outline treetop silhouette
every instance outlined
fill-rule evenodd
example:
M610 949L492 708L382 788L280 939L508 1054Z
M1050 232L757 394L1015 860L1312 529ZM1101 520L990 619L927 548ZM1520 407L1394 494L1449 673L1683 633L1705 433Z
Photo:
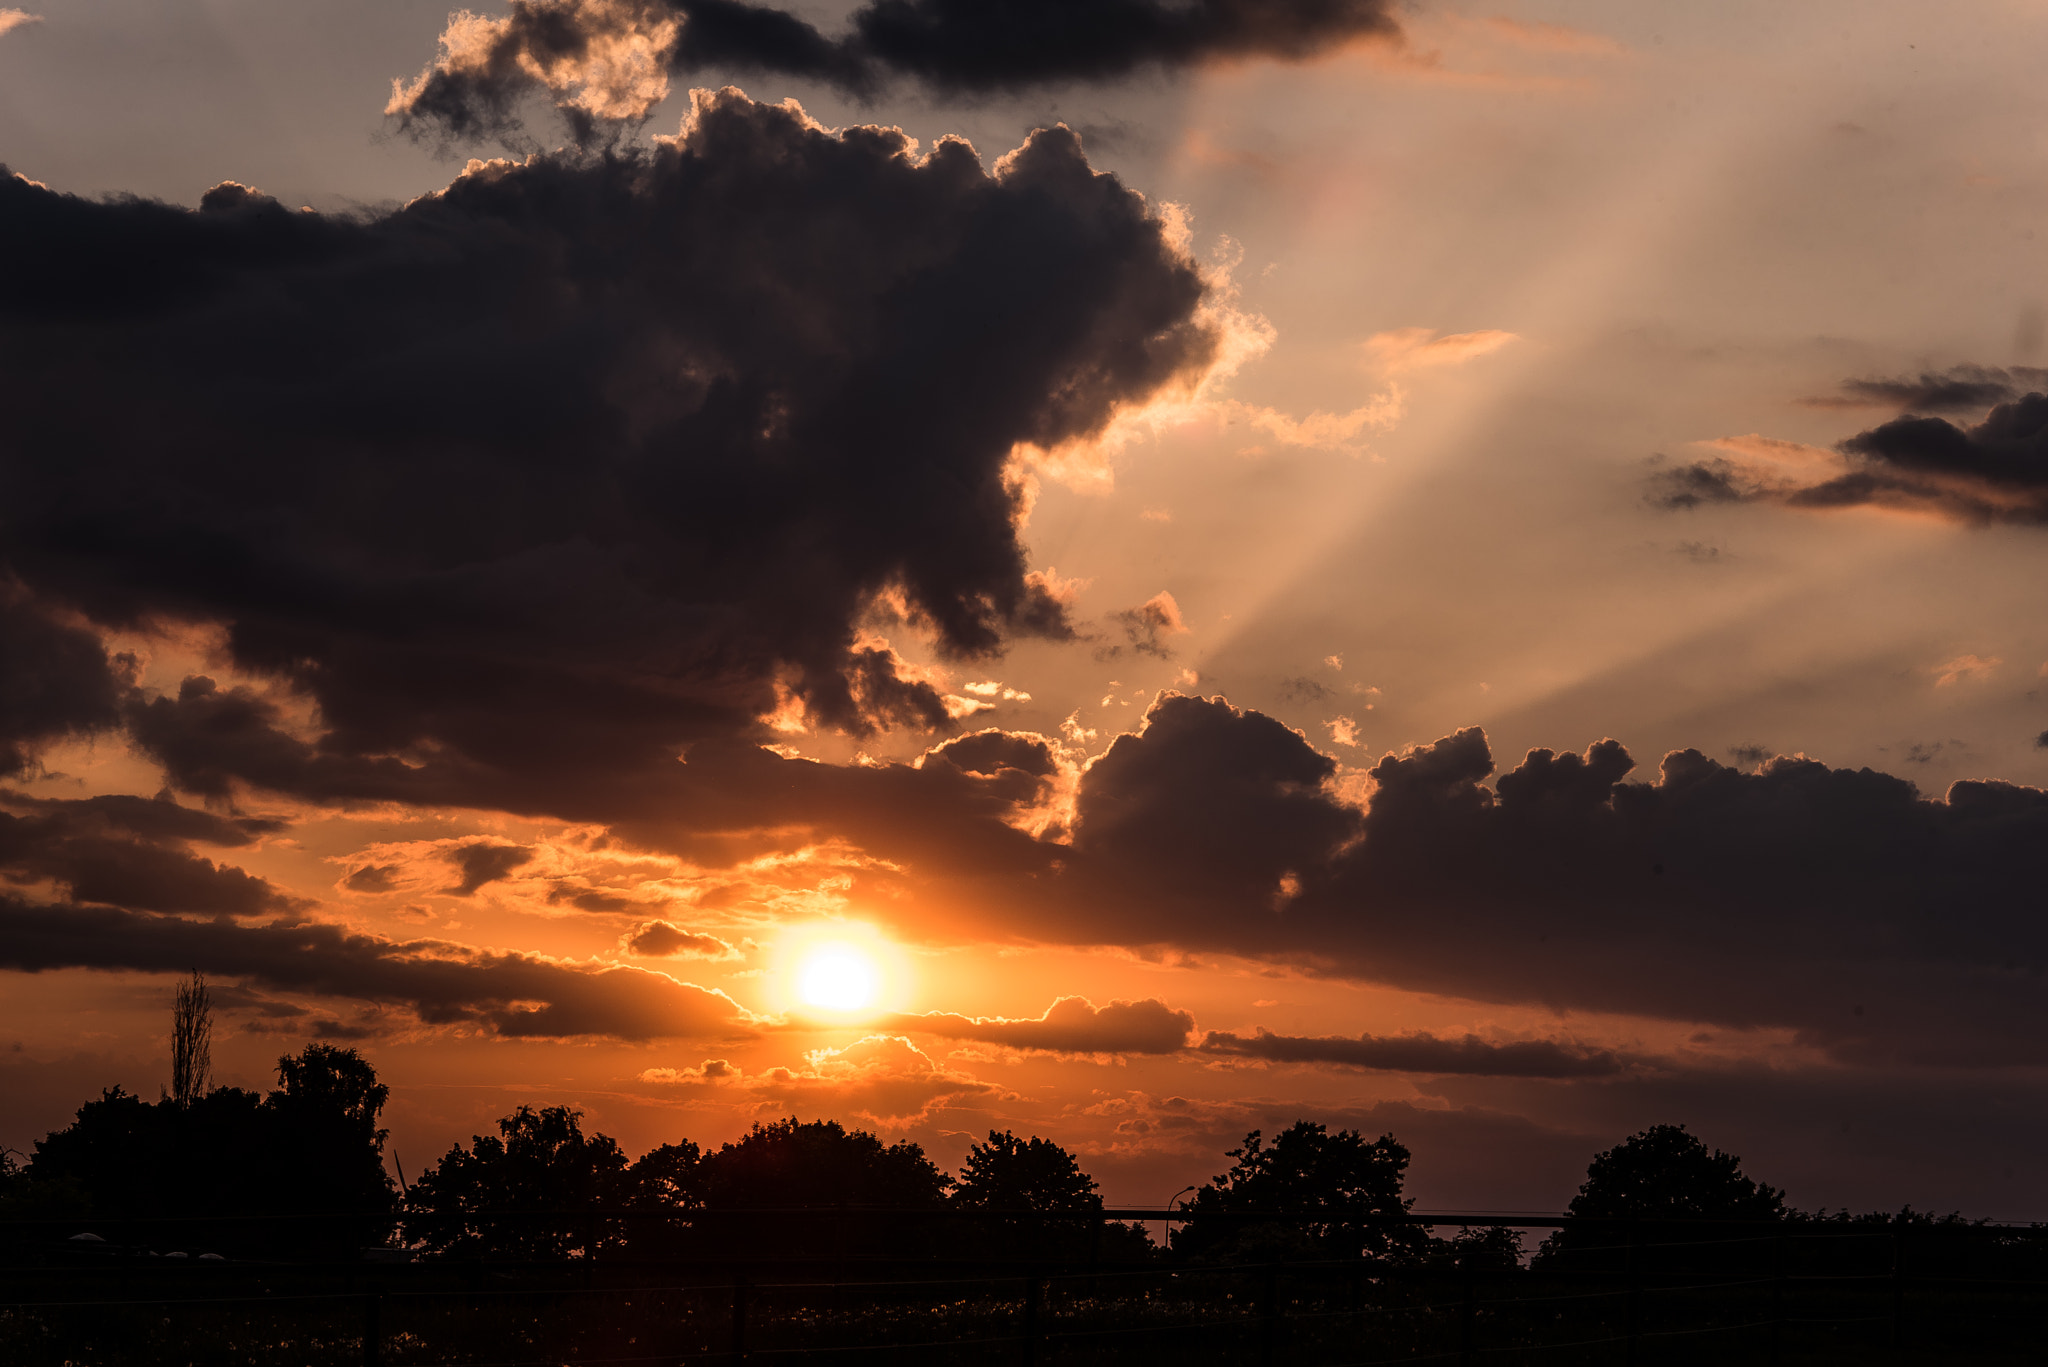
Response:
M957 1205L978 1209L1048 1211L1100 1210L1103 1204L1095 1181L1082 1171L1073 1155L1053 1141L1037 1137L1020 1139L1010 1131L990 1131L987 1142L971 1145L958 1178L952 1181L951 1200Z
M1572 1221L1544 1242L1540 1256L1550 1258L1628 1237L1642 1243L1725 1238L1731 1231L1713 1227L1714 1222L1778 1221L1787 1217L1783 1192L1744 1175L1739 1157L1707 1146L1682 1125L1660 1123L1593 1157L1585 1180L1566 1210ZM1617 1231L1619 1226L1630 1227L1625 1237Z
M1242 1145L1227 1155L1235 1160L1231 1168L1200 1189L1188 1204L1189 1224L1175 1236L1175 1246L1195 1256L1245 1256L1260 1249L1276 1256L1397 1258L1414 1254L1428 1242L1421 1229L1370 1218L1405 1214L1413 1202L1401 1194L1411 1153L1389 1133L1370 1141L1354 1130L1330 1131L1323 1125L1301 1119L1266 1143L1260 1130L1249 1131ZM1313 1217L1264 1223L1243 1217L1266 1213Z

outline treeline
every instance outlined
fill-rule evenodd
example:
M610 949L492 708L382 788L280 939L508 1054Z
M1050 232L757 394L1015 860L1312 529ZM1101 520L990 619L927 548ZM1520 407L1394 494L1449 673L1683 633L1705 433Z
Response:
M983 1255L1128 1263L1166 1256L1143 1226L1104 1220L1098 1186L1069 1151L1047 1139L993 1131L948 1175L913 1141L890 1142L830 1120L777 1119L711 1151L683 1139L630 1159L611 1136L585 1132L572 1108L520 1106L491 1133L454 1146L403 1190L387 1173L380 1116L389 1092L357 1050L316 1044L278 1061L278 1087L265 1095L230 1087L187 1089L151 1104L116 1087L80 1107L72 1124L39 1140L26 1163L0 1163L0 1216L160 1222L157 1238L207 1240L225 1251L331 1253L397 1244L423 1258L545 1261L614 1255L771 1257L795 1248L837 1256L943 1258ZM1228 1155L1229 1168L1195 1190L1176 1222L1170 1253L1178 1261L1271 1261L1365 1258L1390 1264L1511 1272L1525 1261L1520 1233L1506 1228L1467 1229L1447 1240L1399 1219L1413 1208L1403 1189L1411 1154L1392 1134L1372 1138L1303 1120L1270 1137L1254 1130ZM1708 1241L1731 1233L1724 1223L1863 1226L1932 1223L1924 1214L1801 1213L1681 1126L1655 1126L1594 1157L1565 1225L1534 1251L1536 1263L1612 1256L1627 1242Z

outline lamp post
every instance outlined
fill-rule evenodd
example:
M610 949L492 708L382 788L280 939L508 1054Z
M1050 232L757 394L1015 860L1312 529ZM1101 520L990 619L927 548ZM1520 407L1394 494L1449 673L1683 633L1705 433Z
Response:
M1165 1220L1166 1238L1166 1251L1170 1253L1173 1229L1171 1214L1175 1204L1188 1194L1200 1190L1197 1186L1191 1184L1173 1195L1166 1204L1167 1215Z

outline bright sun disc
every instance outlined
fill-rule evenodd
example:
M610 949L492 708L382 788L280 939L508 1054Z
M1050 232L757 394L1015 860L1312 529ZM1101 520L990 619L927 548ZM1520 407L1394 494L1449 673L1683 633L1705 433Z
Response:
M845 948L833 947L816 952L806 960L799 977L799 993L812 1006L836 1010L854 1010L866 1006L874 996L876 984L875 970L862 956Z

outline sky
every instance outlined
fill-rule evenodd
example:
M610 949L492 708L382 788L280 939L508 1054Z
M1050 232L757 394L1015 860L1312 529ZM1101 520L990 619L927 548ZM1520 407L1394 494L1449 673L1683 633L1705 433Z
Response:
M318 1039L360 1047L391 1085L391 1149L412 1172L522 1103L570 1105L632 1152L797 1113L918 1141L945 1167L993 1128L1071 1147L1112 1202L1151 1205L1222 1170L1243 1133L1307 1118L1406 1142L1418 1209L1557 1211L1596 1152L1653 1123L1683 1123L1801 1205L2047 1219L2048 639L2039 604L2048 533L2048 97L2034 71L2048 19L2039 6L1338 0L744 4L734 0L524 0L457 15L420 1L48 0L0 16L0 1144L24 1150L103 1086L163 1087L173 981L196 968L214 985L218 1081L265 1087L279 1055Z

